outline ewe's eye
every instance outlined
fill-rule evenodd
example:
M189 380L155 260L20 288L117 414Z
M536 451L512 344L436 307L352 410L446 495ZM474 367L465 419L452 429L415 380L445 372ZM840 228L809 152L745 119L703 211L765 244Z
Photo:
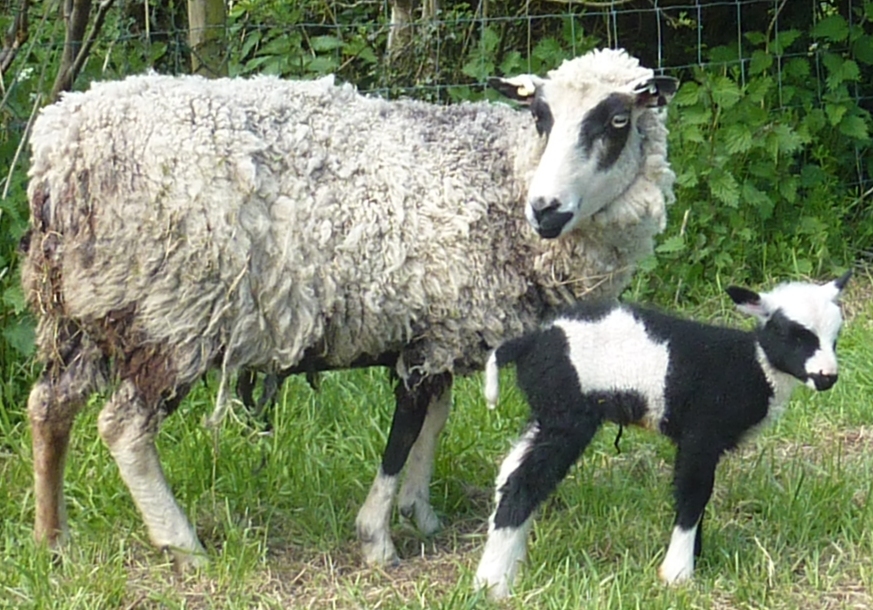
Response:
M612 119L611 122L612 127L616 129L623 129L628 125L629 121L629 115L625 113L615 115Z

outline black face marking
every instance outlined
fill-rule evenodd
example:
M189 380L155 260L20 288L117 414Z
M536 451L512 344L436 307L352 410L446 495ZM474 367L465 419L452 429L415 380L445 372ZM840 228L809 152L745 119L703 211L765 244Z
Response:
M808 375L805 364L816 352L820 347L819 338L813 332L796 322L786 317L781 311L777 311L758 332L758 339L769 361L778 369L789 374L802 381L806 381Z
M579 146L589 157L596 142L601 139L604 148L601 156L598 160L598 170L605 170L612 166L621 154L627 142L632 124L629 120L634 98L625 94L613 93L588 112L581 124L579 138ZM622 115L626 115L629 119L621 124Z
M535 119L537 132L541 136L550 134L554 122L550 107L538 92L531 104L531 111Z

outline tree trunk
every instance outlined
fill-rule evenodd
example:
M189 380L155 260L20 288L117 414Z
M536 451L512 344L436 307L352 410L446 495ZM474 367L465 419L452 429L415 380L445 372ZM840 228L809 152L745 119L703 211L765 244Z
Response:
M225 76L229 73L225 54L225 38L226 10L224 0L188 0L189 44L191 51L191 73L211 77Z
M53 87L51 95L52 100L57 99L60 93L71 89L89 54L95 40L101 29L108 11L115 0L103 0L99 3L97 12L89 36L85 40L85 33L91 12L92 5L91 0L64 0L62 5L63 17L65 24L65 42L60 66Z

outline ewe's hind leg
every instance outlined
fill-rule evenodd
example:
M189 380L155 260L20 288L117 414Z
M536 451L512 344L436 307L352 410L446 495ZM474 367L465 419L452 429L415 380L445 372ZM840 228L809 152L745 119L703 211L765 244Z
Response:
M364 504L357 515L356 528L366 562L373 565L383 565L397 562L396 551L390 536L390 518L399 475L415 442L420 435L430 402L443 394L451 379L449 374L420 378L413 374L406 383L400 381L395 389L396 403L393 420L381 466Z
M124 380L101 411L98 422L99 431L118 467L121 475L147 527L152 543L160 549L171 551L179 568L197 567L206 564L205 552L186 516L177 503L164 477L154 441L162 416L159 405L147 402L131 380Z
M66 366L54 361L47 362L45 372L31 390L28 400L28 414L31 428L34 470L35 515L34 535L37 542L45 542L54 549L67 535L67 528L63 486L64 469L71 429L75 416L89 395L98 389L106 379L103 363L99 355L81 345L82 336L77 334L74 340L62 346L70 348L65 359L70 363ZM63 333L63 328L58 331L59 338Z
M568 426L541 428L539 422L532 424L503 461L496 481L495 510L490 518L488 539L474 580L476 589L488 588L491 599L500 599L507 596L521 563L526 557L526 540L533 512L554 490L595 434L600 422L595 417L587 420L581 415L578 421Z
M429 488L433 472L434 460L439 436L445 426L452 402L451 380L440 395L434 396L427 409L427 413L419 435L408 456L405 478L400 490L398 503L401 515L407 518L413 518L420 532L428 536L438 532L441 523L432 508L429 498Z

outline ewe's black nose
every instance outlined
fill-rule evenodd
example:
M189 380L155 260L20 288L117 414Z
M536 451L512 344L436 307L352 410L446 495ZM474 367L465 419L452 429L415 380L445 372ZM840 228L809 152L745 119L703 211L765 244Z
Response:
M536 223L535 227L540 236L547 239L550 239L558 237L565 225L569 222L573 215L568 212L559 212L560 203L556 198L548 202L541 197L531 201L531 206Z
M838 376L837 374L814 374L809 376L814 382L816 390L823 391L830 389L837 382Z

